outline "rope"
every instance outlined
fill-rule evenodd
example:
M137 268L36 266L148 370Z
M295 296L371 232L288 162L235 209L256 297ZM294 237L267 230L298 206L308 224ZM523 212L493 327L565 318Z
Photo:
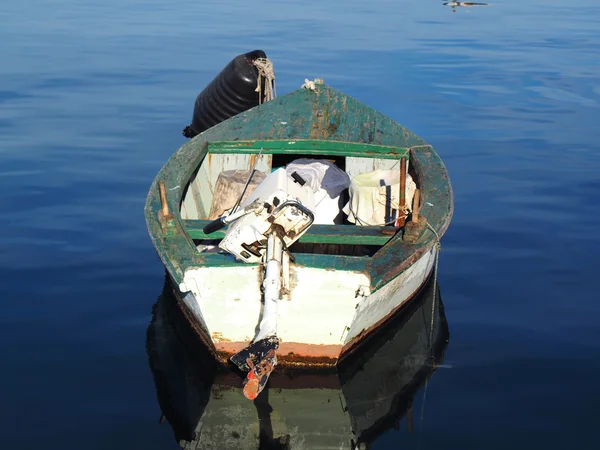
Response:
M440 238L438 234L435 229L431 226L429 222L425 223L429 229L433 232L436 237L436 242L435 246L436 250L435 260L434 277L434 287L433 285L434 293L434 300L437 294L437 280L439 260L439 255L441 248ZM434 318L435 306L436 302L434 301L432 307L432 313L430 327L430 336L429 340L430 346L432 346L433 332Z
M306 78L304 84L300 87L303 89L311 90L312 91L316 91L317 89L317 85L323 84L324 83L323 79L317 78L315 78L314 81L311 81L307 79Z
M435 309L437 297L437 281L439 261L439 254L441 250L440 238L435 229L431 226L429 222L426 222L427 227L432 231L436 238L435 248L436 250L434 269L433 299L432 304L429 337L429 343L431 354L432 364L435 364L435 358L433 354L433 330L436 310ZM424 418L425 404L428 386L429 376L425 381L420 418L418 442L418 450L421 446L421 441L422 429Z
M258 58L253 61L253 64L258 68L258 74L257 87L255 91L259 93L259 104L263 103L263 89L264 91L264 102L269 101L274 99L276 95L275 86L275 76L272 62L267 58ZM262 82L263 78L266 80L264 87Z
M311 81L307 79L305 79L305 83L301 86L301 88L314 91L316 90L316 85L315 81Z

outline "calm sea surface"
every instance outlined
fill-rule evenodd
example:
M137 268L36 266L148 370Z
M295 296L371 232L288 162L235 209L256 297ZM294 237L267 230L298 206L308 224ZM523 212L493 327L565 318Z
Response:
M158 425L160 410L145 345L153 305L162 291L164 272L147 235L142 211L148 187L162 164L185 141L180 130L190 122L195 96L235 55L261 47L274 62L279 95L297 88L308 78L318 78L399 121L435 146L447 165L455 191L455 217L442 243L439 279L450 335L443 364L430 379L422 415L422 388L414 398L415 431L389 429L373 442L373 448L483 449L600 449L600 297L596 286L600 236L600 9L596 0L492 0L493 5L453 9L436 0L281 2L206 2L114 0L4 0L0 9L0 274L1 300L0 449L178 449L169 423Z

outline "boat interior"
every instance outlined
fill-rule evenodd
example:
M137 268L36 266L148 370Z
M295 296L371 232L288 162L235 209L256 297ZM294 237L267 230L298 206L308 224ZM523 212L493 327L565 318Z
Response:
M308 141L249 141L213 142L206 145L196 167L191 167L187 184L182 192L179 211L185 228L199 252L216 251L216 247L225 234L223 230L206 235L203 231L204 226L229 211L243 191L245 199L266 175L300 159L327 161L345 173L349 182L357 175L371 173L395 173L396 182L379 181L384 196L385 220L376 224L361 223L357 220L351 221L348 214L351 194L350 186L344 188L337 196L315 199L315 222L301 238L289 248L292 253L339 255L367 257L372 256L396 234L411 217L413 195L408 195L400 192L401 181L410 180L414 188L419 189L418 177L410 163L410 150L398 148L341 142ZM232 173L237 170L238 178L223 185L223 175ZM398 199L405 197L406 209L398 219ZM406 167L405 178L400 175L400 166Z

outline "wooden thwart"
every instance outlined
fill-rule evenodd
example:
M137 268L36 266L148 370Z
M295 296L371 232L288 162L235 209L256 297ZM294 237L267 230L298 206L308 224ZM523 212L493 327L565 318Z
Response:
M300 238L300 242L305 243L334 244L375 245L384 245L392 238L396 231L395 227L389 226L382 227L378 226L333 225L320 225L316 224L311 226L305 234ZM208 235L203 232L203 227L209 223L209 220L183 220L184 227L192 239L222 239L225 234L224 230L217 231Z

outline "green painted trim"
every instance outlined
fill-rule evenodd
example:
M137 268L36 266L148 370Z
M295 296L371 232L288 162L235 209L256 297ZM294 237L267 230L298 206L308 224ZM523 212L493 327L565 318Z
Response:
M198 253L197 264L201 266L212 267L224 267L247 266L254 266L258 264L248 263L243 261L235 259L233 255L226 253L222 253L207 252L203 253Z
M307 254L305 253L294 253L296 259L295 266L301 266L327 270L338 270L362 272L366 271L368 258L362 257L335 255ZM207 252L198 254L197 264L207 267L219 267L254 266L258 264L248 263L235 259L234 255L219 253Z
M295 253L294 255L296 259L295 265L335 271L367 272L369 258L363 257L336 255L315 254Z
M305 243L333 244L374 245L384 245L392 238L395 228L390 226L382 227L373 226L365 227L350 225L321 225L317 224L310 227L304 235L300 238L300 242ZM183 225L192 239L221 239L226 235L224 230L216 231L207 236L202 230L204 226L211 222L210 220L182 220ZM391 234L385 234L386 231Z
M217 141L209 143L209 153L218 154L234 153L239 154L257 154L262 150L262 154L297 154L331 156L361 157L368 158L398 159L405 155L409 159L409 148L349 142L308 139L299 140L266 140L244 141Z

